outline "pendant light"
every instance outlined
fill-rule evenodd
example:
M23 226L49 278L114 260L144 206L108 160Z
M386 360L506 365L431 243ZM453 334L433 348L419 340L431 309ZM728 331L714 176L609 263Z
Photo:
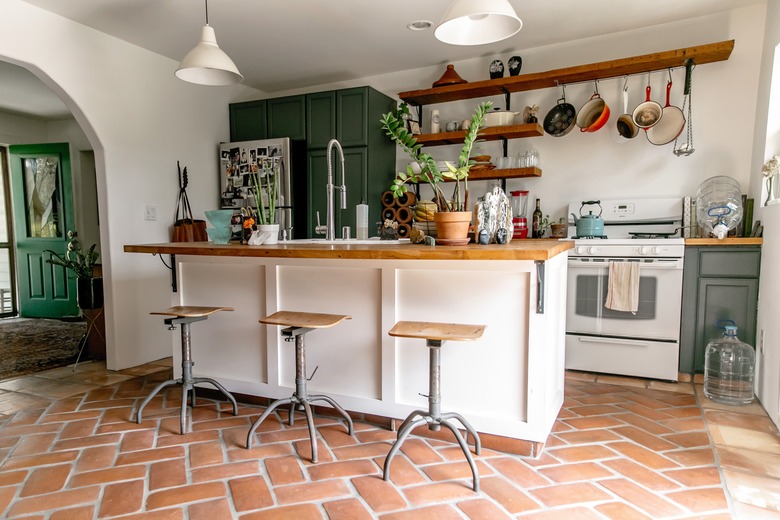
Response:
M184 57L175 73L178 78L191 83L214 86L231 85L241 82L243 78L236 66L227 54L218 47L214 30L208 23L208 0L205 0L206 8L206 25L202 28L201 41Z
M496 42L511 37L522 29L522 22L510 4L508 0L454 0L445 13L434 32L435 37L442 42L455 45L478 45Z

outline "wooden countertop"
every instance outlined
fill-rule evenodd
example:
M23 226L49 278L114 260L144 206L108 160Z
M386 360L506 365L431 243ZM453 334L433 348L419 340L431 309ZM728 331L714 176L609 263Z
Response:
M137 245L125 245L124 251L132 253L148 253L184 255L271 258L324 258L388 260L525 260L546 261L573 247L573 242L553 239L526 239L513 241L505 245L481 245L471 244L463 246L429 246L406 243L392 244L380 241L375 244L356 245L304 244L287 244L253 246L236 244L214 244L207 242L145 244Z
M722 239L712 238L689 238L685 239L685 246L734 246L757 245L763 245L763 238L759 237L743 237L741 238L726 238Z

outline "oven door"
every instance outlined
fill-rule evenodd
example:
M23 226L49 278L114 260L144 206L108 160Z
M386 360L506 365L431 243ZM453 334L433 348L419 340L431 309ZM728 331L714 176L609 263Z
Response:
M569 257L568 266L567 333L647 339L671 340L678 341L680 324L683 258L591 258ZM639 307L636 313L616 311L604 307L607 293L609 261L640 261Z

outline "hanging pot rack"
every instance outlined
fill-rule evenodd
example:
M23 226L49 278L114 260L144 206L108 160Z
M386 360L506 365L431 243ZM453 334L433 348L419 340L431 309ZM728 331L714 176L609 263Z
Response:
M669 69L684 68L687 59L693 59L697 65L728 60L734 47L734 39L720 42L601 62L490 80L486 80L399 93L399 98L408 104L419 107L424 105L484 97L503 95L508 99L511 93L550 88L563 84L567 85L637 75Z

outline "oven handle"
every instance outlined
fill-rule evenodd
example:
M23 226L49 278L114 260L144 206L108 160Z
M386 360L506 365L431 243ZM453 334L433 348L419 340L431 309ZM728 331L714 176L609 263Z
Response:
M647 346L649 342L638 340L633 340L610 338L605 337L595 338L581 336L577 338L580 342L589 343L606 343L623 345L638 346Z
M667 270L683 270L682 260L674 260L652 260L648 262L643 261L639 263L641 270L649 269L658 270L666 269ZM571 268L590 268L605 269L609 267L609 261L602 262L584 261L574 258L569 258L568 265ZM622 259L614 259L610 261L625 261Z

